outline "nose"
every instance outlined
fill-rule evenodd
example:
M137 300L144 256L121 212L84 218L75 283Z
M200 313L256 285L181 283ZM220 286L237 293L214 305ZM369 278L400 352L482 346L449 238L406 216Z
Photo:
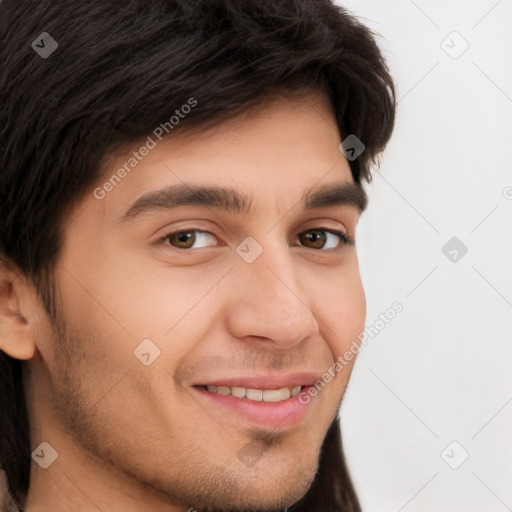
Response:
M227 308L227 326L231 334L238 339L273 343L275 348L290 349L302 343L306 338L318 335L319 327L317 320L308 302L307 288L297 282L298 273L288 247L279 252L266 250L253 262L249 264L242 260L237 261L233 279L234 285L230 294L230 302Z

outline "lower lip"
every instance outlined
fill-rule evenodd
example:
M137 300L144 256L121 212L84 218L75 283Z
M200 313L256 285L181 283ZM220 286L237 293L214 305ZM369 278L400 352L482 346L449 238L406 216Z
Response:
M299 400L300 394L307 393L309 386L303 388L299 394L286 400L278 402L267 402L250 400L246 398L238 398L231 395L224 395L210 392L202 388L194 387L199 392L213 402L221 406L234 411L247 420L277 428L281 428L293 426L303 420L309 409L309 402L303 405Z

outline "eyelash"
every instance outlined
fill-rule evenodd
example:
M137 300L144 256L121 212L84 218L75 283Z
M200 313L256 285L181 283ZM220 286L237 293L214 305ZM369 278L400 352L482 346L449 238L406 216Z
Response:
M350 236L340 231L324 228L312 228L300 233L302 234L314 231L318 231L330 233L338 236L341 241L341 245L332 249L318 249L310 248L319 251L333 251L338 250L345 246L355 246L355 241ZM194 229L181 229L181 230L168 233L156 241L157 244L164 244L173 250L181 252L193 251L198 249L180 248L173 247L167 244L166 243L171 236L183 233L197 232L209 234L216 238L217 238L214 234L206 230Z

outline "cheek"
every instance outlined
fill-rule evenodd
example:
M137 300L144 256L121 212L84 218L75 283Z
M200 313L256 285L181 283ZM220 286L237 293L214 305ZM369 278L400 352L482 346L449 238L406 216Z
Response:
M160 342L165 346L172 341L174 352L179 351L180 340L185 341L209 321L215 310L211 302L215 294L215 286L225 271L214 269L207 271L200 271L196 268L165 268L155 265L155 268L149 267L130 274L128 278L122 275L118 277L119 286L107 291L107 301L114 304L128 330L138 339L150 338Z
M351 284L346 287L342 303L343 312L342 313L345 324L353 334L355 329L358 335L364 328L366 317L366 299L361 279L358 274Z
M325 330L325 336L334 355L338 355L344 352L358 337L365 327L366 315L366 299L358 268L354 266L351 270L343 271L339 279L331 279L329 285L321 296L319 311L323 311L323 317L326 323Z

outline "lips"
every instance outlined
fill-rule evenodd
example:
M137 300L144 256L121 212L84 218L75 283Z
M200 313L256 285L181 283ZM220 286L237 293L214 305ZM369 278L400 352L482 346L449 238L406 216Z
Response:
M309 403L305 404L300 401L299 393L313 385L319 378L317 374L312 372L299 372L291 374L281 375L237 376L212 379L207 382L193 385L195 389L208 400L219 407L234 412L241 420L263 424L277 428L290 427L304 420L311 407Z
M228 418L238 421L249 422L271 427L275 429L288 428L303 423L307 417L311 417L310 412L314 406L314 399L306 403L299 401L299 395L283 400L274 402L256 401L246 397L242 398L238 398L232 395L224 395L207 391L203 386L194 386L194 388L201 395L214 407L218 407L221 417Z

